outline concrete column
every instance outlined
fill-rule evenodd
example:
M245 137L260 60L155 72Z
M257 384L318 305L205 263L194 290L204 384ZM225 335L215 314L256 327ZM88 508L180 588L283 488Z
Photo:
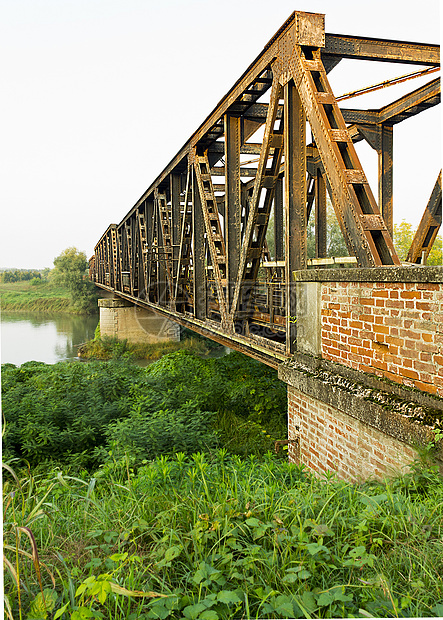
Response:
M315 356L321 356L321 282L296 282L296 315L297 337L297 351Z
M100 331L102 335L114 337L134 343L153 343L170 340L180 341L180 329L178 324L150 310L135 305L128 301L116 298L118 299L100 299L98 303L100 310Z

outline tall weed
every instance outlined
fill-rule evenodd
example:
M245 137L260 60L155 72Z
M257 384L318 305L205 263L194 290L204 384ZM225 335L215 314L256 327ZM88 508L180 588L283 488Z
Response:
M275 460L275 456L241 458L222 449L208 454L161 456L134 471L129 460L122 459L120 468L107 464L97 471L93 479L58 473L41 478L41 487L32 494L40 499L50 490L44 501L47 506L46 535L36 530L41 564L57 576L55 588L46 574L42 582L43 590L53 587L54 613L62 618L102 617L111 619L192 618L204 620L222 618L355 617L416 617L440 615L443 598L443 479L429 469L427 488L414 481L414 473L383 483L348 484L333 478L318 480L300 466ZM27 613L40 588L35 578L22 602L23 612ZM9 580L7 593L15 614L17 607Z

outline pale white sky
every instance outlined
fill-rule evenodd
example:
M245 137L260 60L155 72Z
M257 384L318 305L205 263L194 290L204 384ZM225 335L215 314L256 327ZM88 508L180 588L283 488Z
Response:
M52 260L66 247L75 246L90 256L96 243L110 222L118 223L236 81L294 9L326 14L326 32L434 43L440 42L439 0L281 0L220 0L216 2L191 0L2 0L0 32L1 82L3 89L0 105L2 123L0 159L0 197L2 208L0 247L0 267L35 268L52 267ZM441 105L394 127L394 205L396 222L405 219L417 225L441 167ZM342 61L329 77L336 95L414 70L411 65ZM379 107L436 76L345 102L344 107ZM376 196L376 153L368 147L358 150Z

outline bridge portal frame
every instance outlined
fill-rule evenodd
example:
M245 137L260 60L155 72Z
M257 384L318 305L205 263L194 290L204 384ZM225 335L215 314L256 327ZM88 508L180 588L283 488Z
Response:
M440 83L437 79L378 110L341 109L326 76L343 59L358 59L409 64L433 68L439 66L439 45L326 34L323 14L294 12L236 83L119 224L111 224L97 243L91 265L91 279L99 286L141 306L150 307L161 314L233 348L238 349L275 367L297 349L297 302L292 272L307 269L307 230L310 214L315 208L315 242L317 262L328 262L326 251L326 197L328 193L351 257L362 267L394 267L400 264L392 240L393 204L392 198L393 150L393 125L440 102ZM441 180L427 205L432 217L424 217L414 245L414 260L418 264L429 250L441 224ZM353 144L364 138L379 154L379 193L377 205ZM274 224L274 248L271 253L266 240L270 219ZM307 144L306 129L309 124L313 139ZM256 161L244 161L256 155Z

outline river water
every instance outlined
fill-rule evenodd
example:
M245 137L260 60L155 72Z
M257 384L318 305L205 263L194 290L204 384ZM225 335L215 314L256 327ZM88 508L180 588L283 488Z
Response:
M98 314L93 316L80 316L65 314L44 315L39 313L15 313L1 312L1 363L11 363L18 365L31 360L40 361L51 364L59 361L77 359L77 346L93 338L95 329L98 323Z
M79 345L93 338L99 319L98 314L93 316L80 316L64 314L16 313L2 311L1 316L1 363L12 363L18 366L27 361L40 361L50 364L66 360L78 360L77 351ZM218 347L202 357L222 357L231 351L226 347ZM139 365L145 366L153 362L144 360L138 360Z

